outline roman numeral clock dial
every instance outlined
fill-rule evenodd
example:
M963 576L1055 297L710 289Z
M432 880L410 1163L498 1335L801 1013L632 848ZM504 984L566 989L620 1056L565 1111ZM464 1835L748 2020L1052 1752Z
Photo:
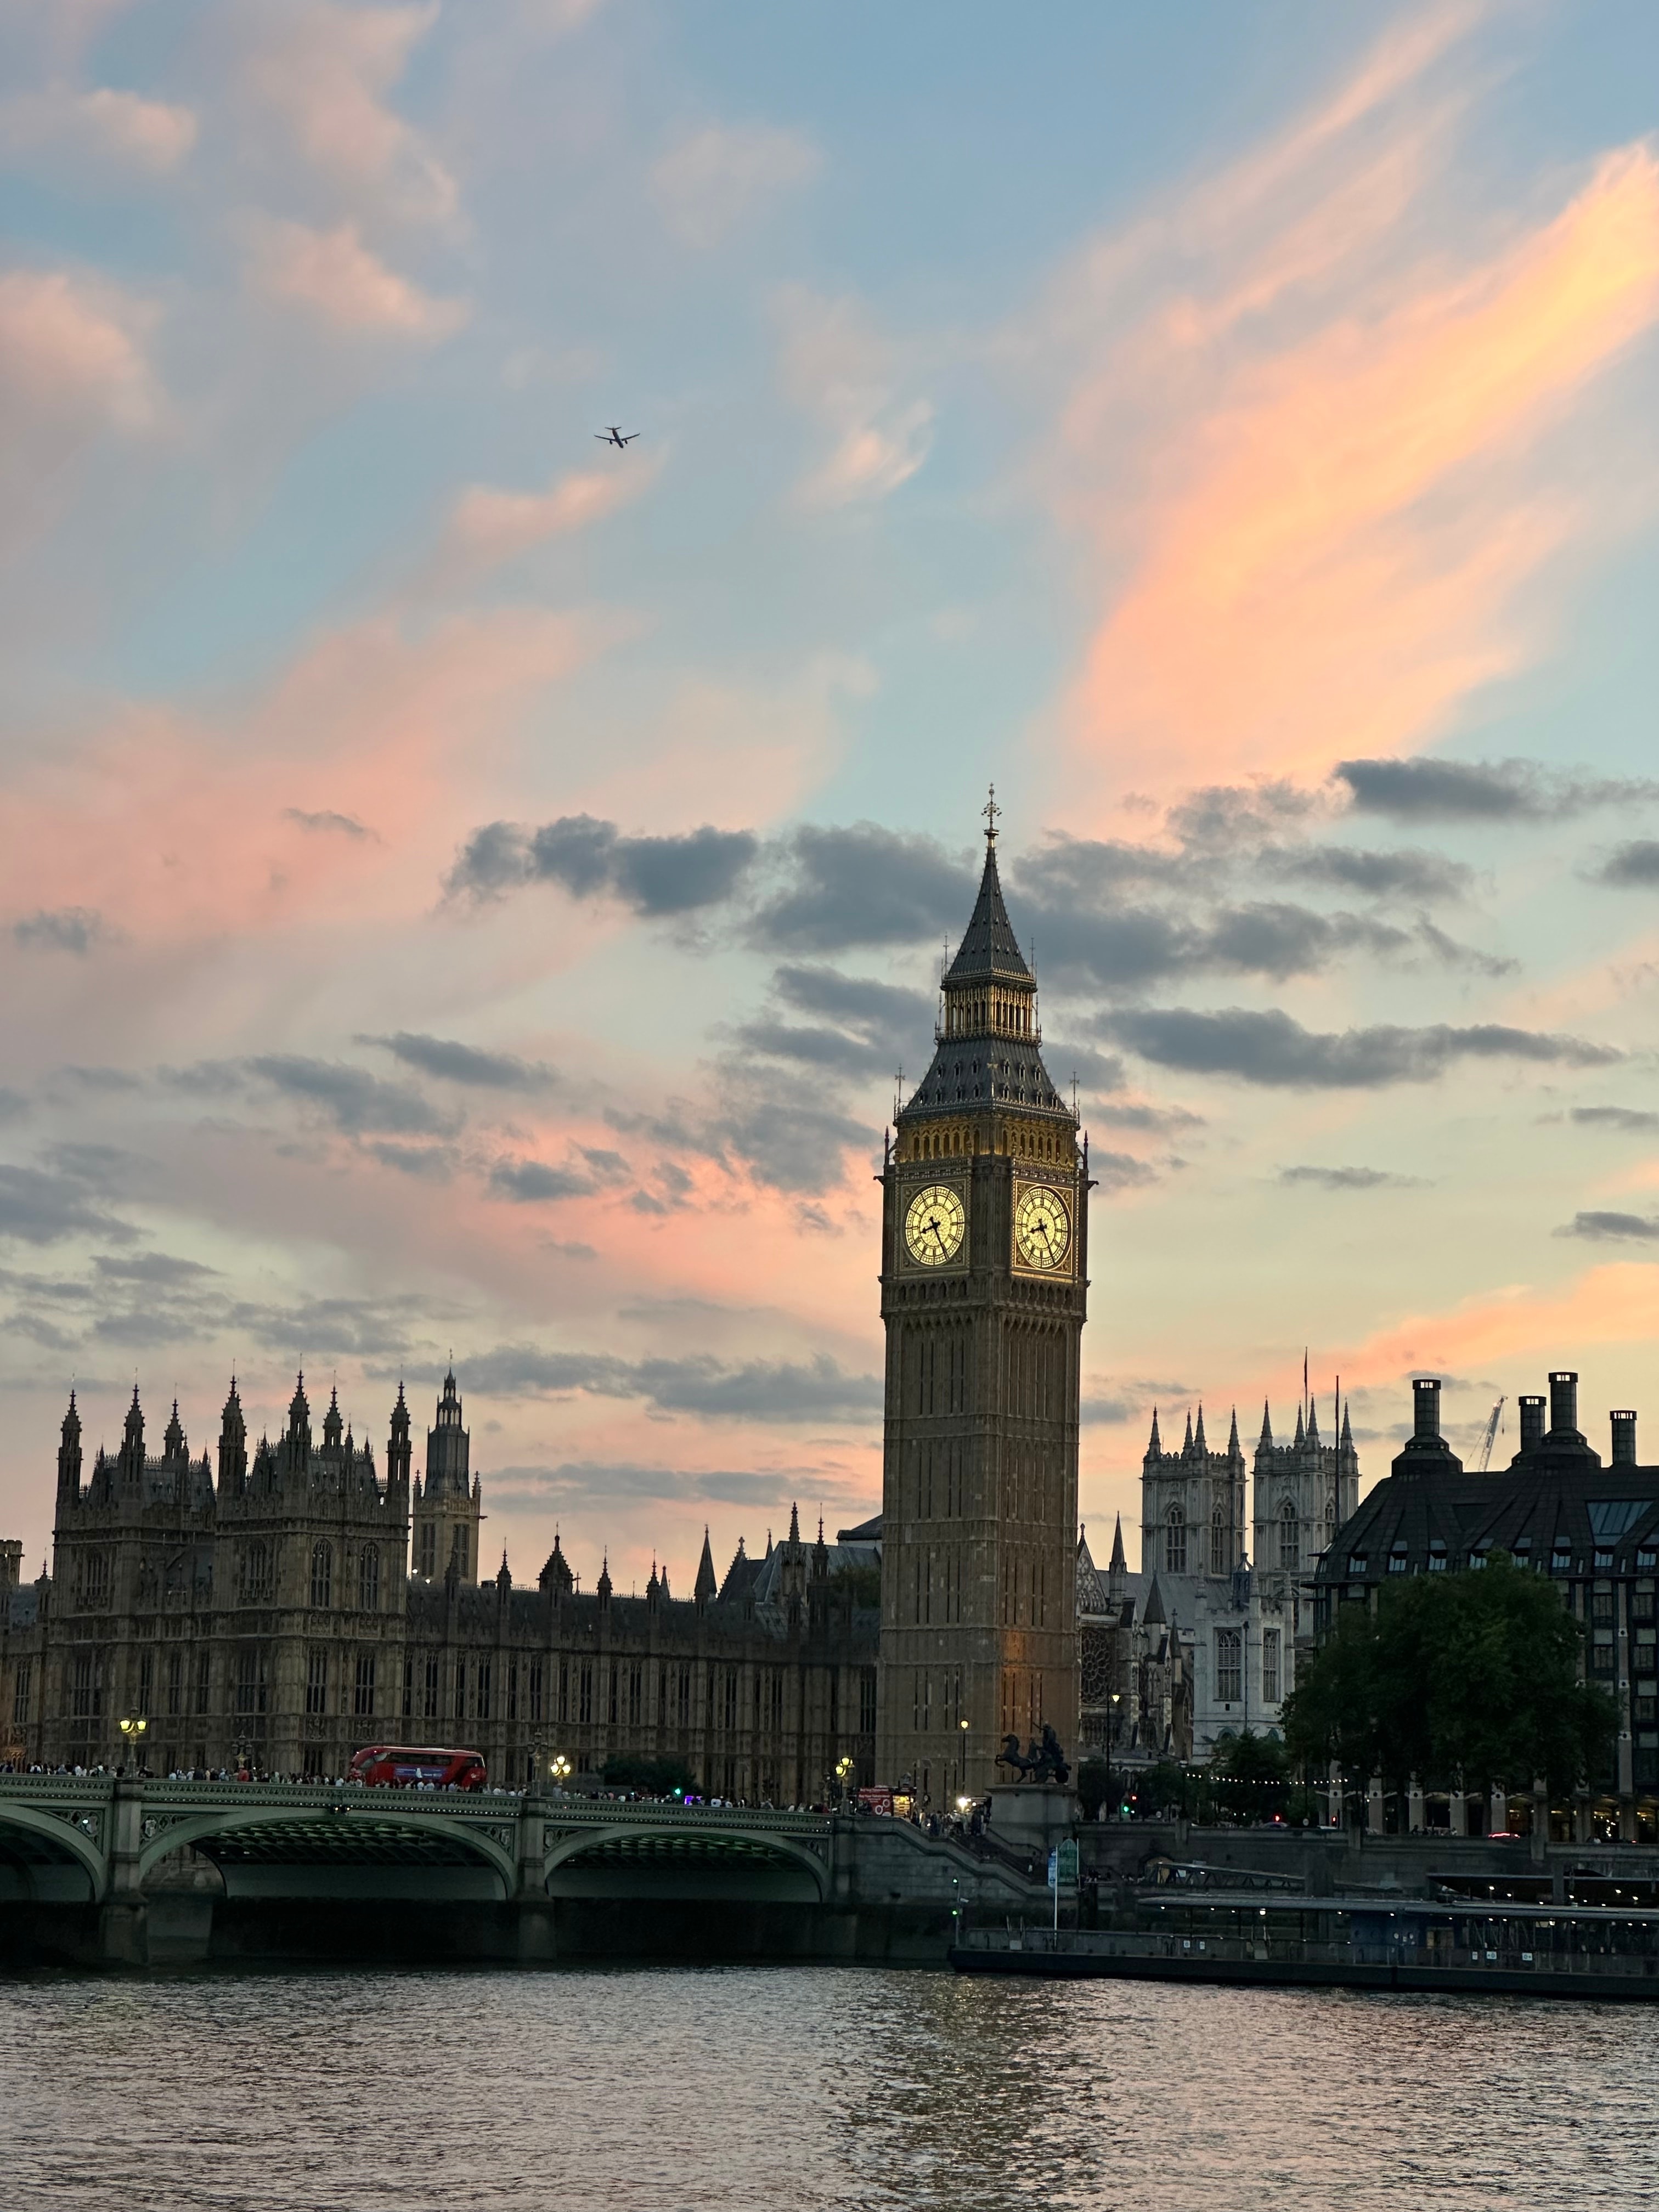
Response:
M949 1185L932 1184L917 1192L907 1208L904 1224L905 1245L912 1261L923 1267L942 1267L955 1258L963 1245L966 1230L966 1211L961 1194Z
M1015 1210L1014 1230L1017 1253L1026 1267L1048 1273L1059 1269L1065 1264L1072 1243L1071 1222L1066 1204L1059 1194L1045 1187L1030 1185L1018 1196Z

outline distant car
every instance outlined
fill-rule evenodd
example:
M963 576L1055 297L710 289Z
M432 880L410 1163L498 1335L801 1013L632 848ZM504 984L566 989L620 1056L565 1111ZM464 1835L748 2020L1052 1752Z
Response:
M487 1785L486 1762L476 1749L381 1746L363 1747L351 1758L348 1778L370 1786L456 1788L474 1792Z

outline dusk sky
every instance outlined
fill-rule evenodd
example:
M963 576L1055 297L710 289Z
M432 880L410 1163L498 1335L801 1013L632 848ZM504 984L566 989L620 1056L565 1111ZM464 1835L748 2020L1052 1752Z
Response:
M1454 1441L1469 1452L1491 1408L1571 1365L1592 1444L1626 1404L1659 1458L1659 14L1648 0L1478 5L889 6L505 0L386 7L276 0L6 0L0 10L0 1523L36 1572L50 1529L57 1430L73 1378L92 1447L116 1443L136 1376L156 1449L175 1392L193 1453L212 1446L233 1367L254 1433L279 1426L297 1369L383 1452L400 1376L422 1431L452 1349L486 1492L485 1562L533 1580L559 1525L575 1567L642 1587L654 1551L687 1595L705 1521L720 1564L788 1522L859 1520L880 1502L878 1167L896 1086L927 1066L941 949L968 919L993 778L1010 912L1036 952L1049 1073L1079 1094L1096 1175L1080 1492L1092 1540L1133 1521L1148 1419L1294 1423L1305 1343L1326 1416L1340 1371L1368 1481L1387 1471L1418 1370L1442 1373Z

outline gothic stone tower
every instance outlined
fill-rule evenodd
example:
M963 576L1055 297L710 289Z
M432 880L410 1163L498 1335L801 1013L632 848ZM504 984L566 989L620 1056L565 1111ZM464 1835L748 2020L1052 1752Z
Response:
M424 1484L416 1480L413 1500L414 1574L425 1580L442 1579L453 1569L460 1583L477 1583L479 1568L479 1525L482 1516L481 1487L477 1478L470 1478L470 1436L462 1425L462 1407L453 1368L447 1374L436 1410L435 1426L428 1431Z
M925 1079L900 1113L884 1171L882 1310L886 1329L883 1591L876 1774L884 1784L904 1781L936 1807L1012 1776L994 1762L1006 1735L1027 1738L1050 1723L1068 1750L1074 1748L1079 1694L1075 1574L1080 1338L1085 1312L1087 1175L1074 1115L1058 1097L1041 1060L1035 977L1018 948L999 884L993 799L982 883L969 927L944 980L936 1053Z

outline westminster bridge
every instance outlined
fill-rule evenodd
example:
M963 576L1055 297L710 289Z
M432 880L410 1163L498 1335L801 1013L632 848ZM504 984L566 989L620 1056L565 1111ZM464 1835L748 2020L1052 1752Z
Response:
M992 1914L1029 1911L1039 1893L1021 1866L930 1838L908 1822L872 1816L512 1793L38 1774L0 1777L0 1956L143 1964L264 1955L538 1959L648 1953L893 1958L940 1955L962 1909Z

